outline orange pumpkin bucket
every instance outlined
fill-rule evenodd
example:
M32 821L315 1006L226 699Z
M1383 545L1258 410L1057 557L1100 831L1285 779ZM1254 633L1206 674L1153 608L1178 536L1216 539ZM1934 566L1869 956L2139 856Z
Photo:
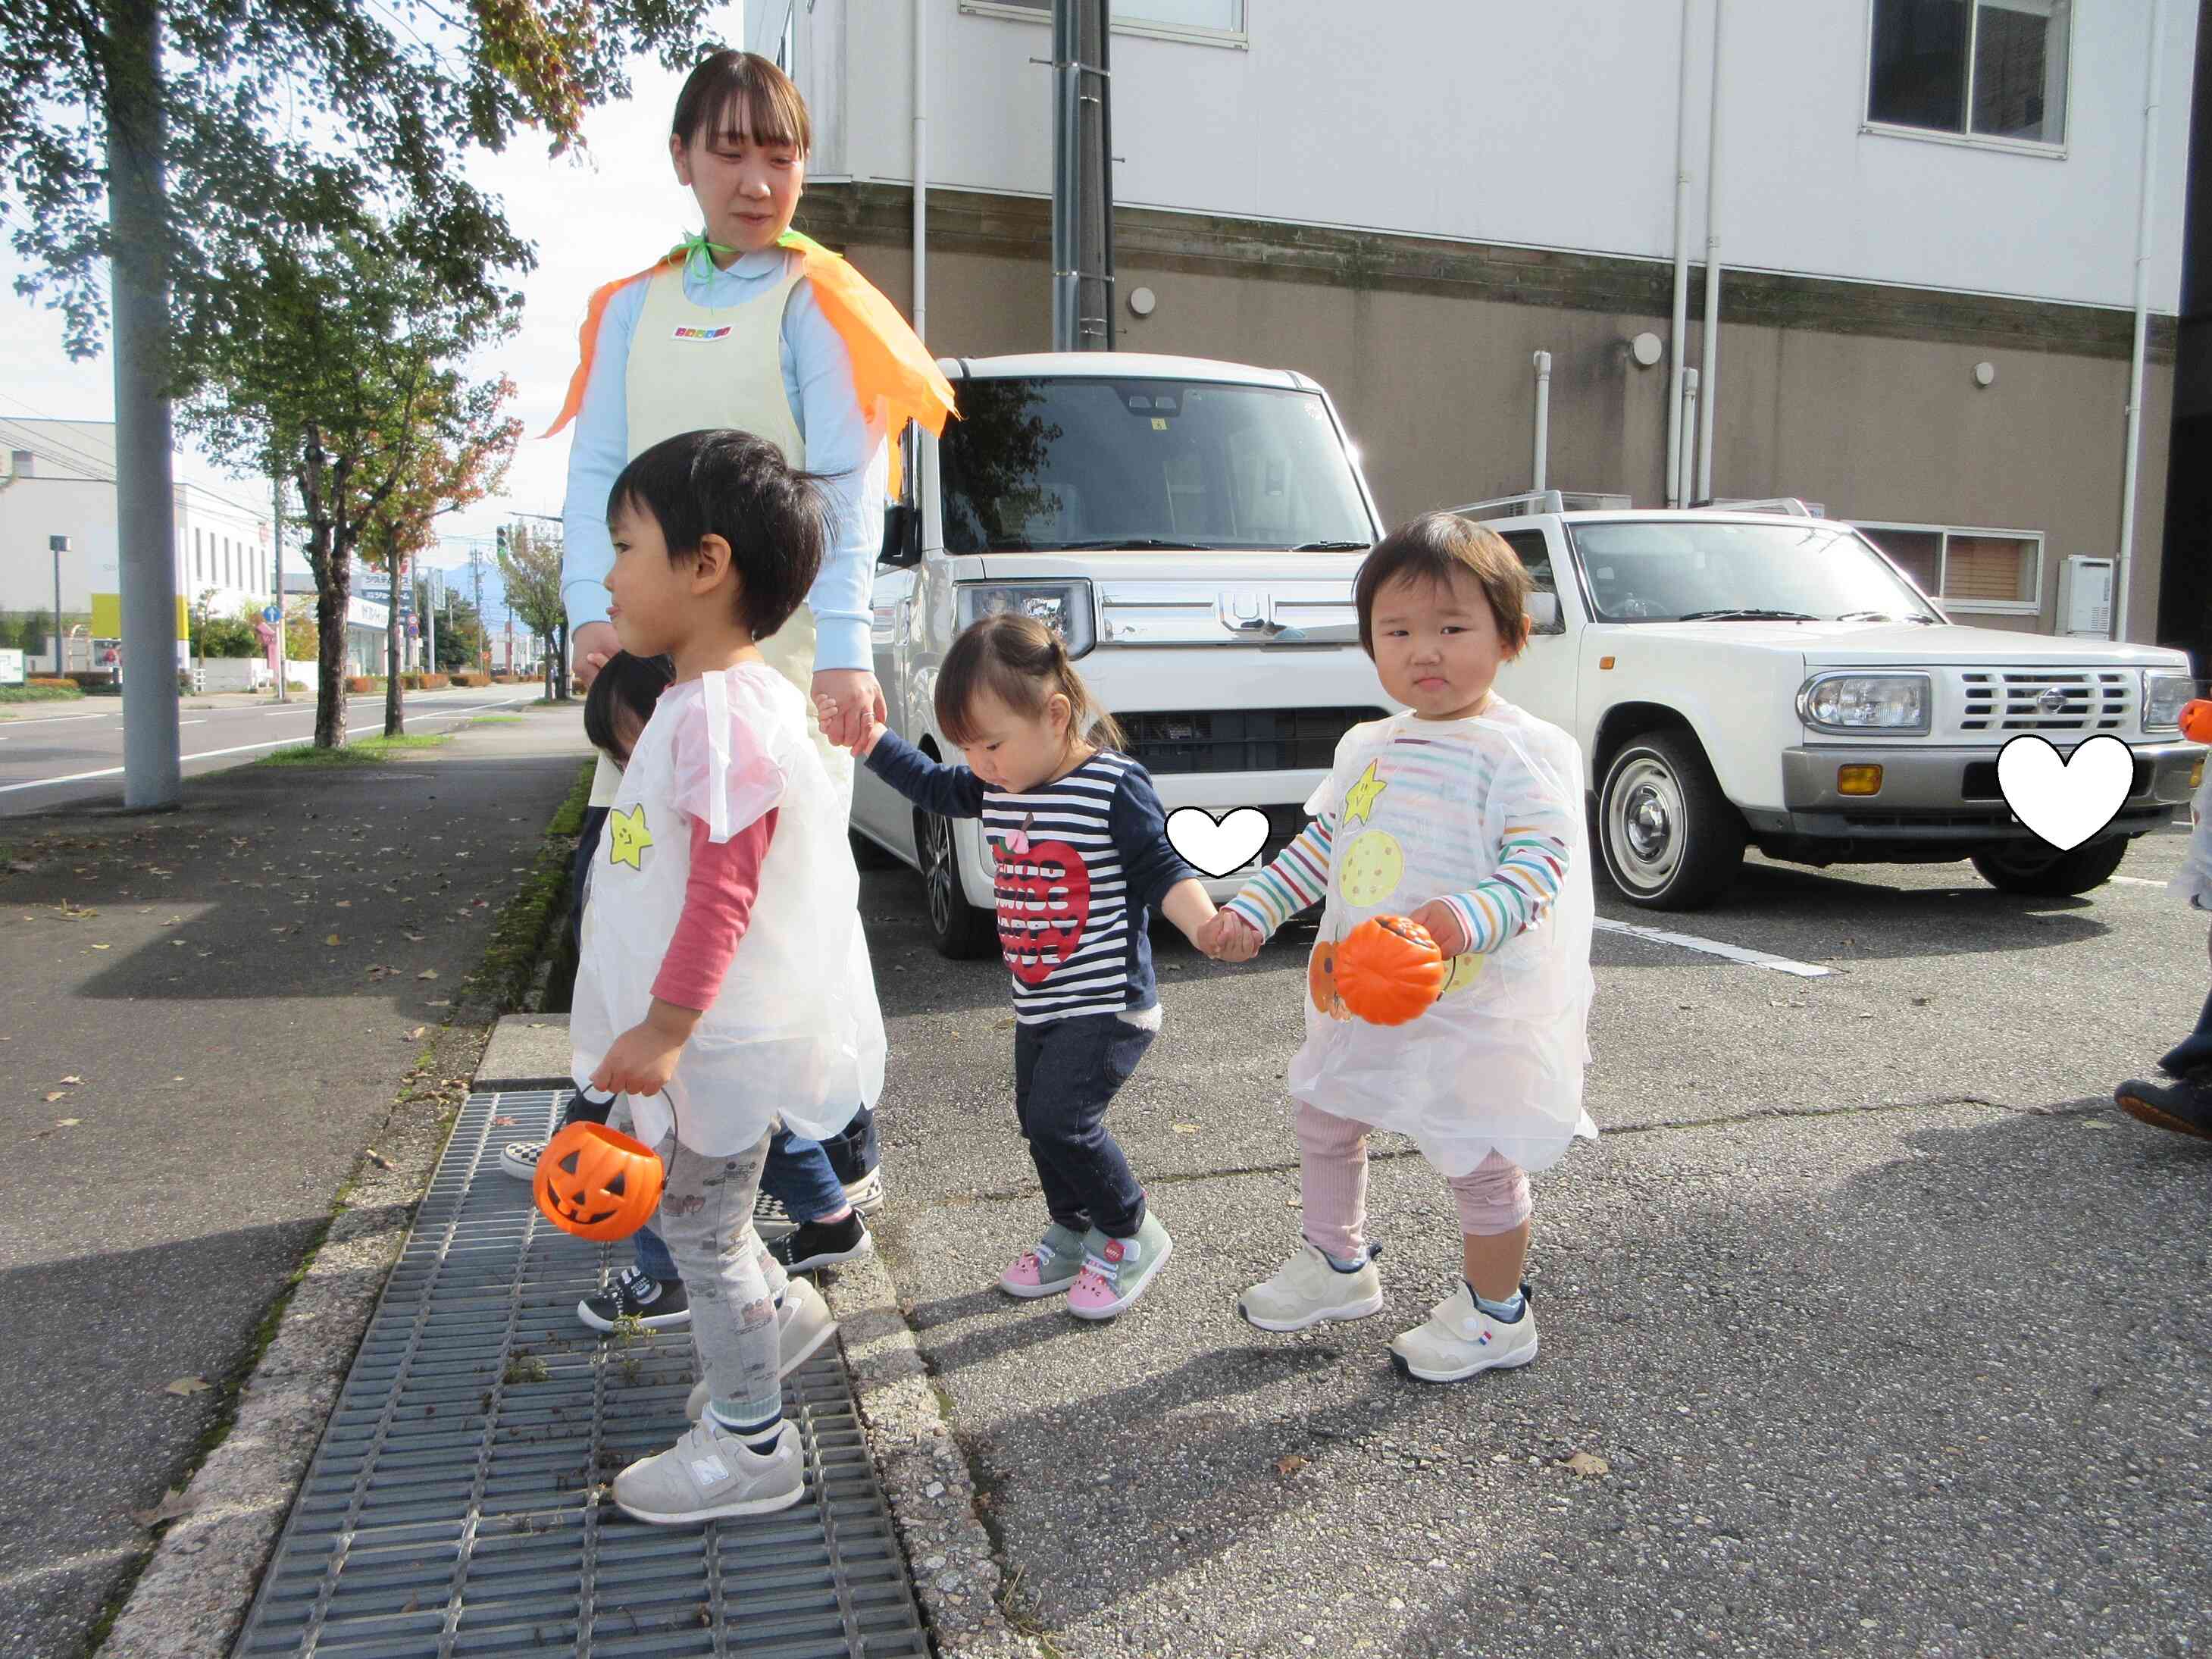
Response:
M1354 927L1336 946L1334 970L1335 993L1352 1014L1376 1025L1397 1025L1409 1022L1426 1010L1440 994L1450 972L1449 965L1427 930L1406 918L1389 915L1373 917Z
M574 1235L597 1241L618 1240L630 1236L650 1219L659 1204L664 1176L661 1164L652 1150L633 1137L586 1120L568 1125L552 1138L538 1160L533 1188L538 1206L556 1225Z
M2212 744L2212 701L2203 699L2192 699L2183 706L2179 717L2179 728L2183 736L2191 741Z

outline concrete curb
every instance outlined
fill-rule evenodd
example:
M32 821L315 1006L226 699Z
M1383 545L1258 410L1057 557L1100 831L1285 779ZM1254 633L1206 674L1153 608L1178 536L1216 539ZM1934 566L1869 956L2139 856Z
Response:
M185 1515L168 1527L100 1650L112 1659L222 1659L231 1650L298 1491L449 1135L450 1100L435 1091L410 1097L392 1109L374 1147L388 1164L365 1155L340 1210L300 1280L273 1338L242 1389L232 1427L185 1488ZM441 1032L423 1078L466 1077L487 1034L479 1028Z
M937 1653L944 1659L1042 1659L1047 1650L1007 1623L999 1602L1005 1580L979 1511L967 1461L953 1437L889 1273L878 1254L837 1268L824 1291L840 1323L845 1359L874 1458Z

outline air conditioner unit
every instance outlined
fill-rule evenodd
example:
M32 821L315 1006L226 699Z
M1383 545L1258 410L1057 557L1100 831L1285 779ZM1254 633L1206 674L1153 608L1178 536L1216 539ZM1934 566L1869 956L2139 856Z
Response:
M2112 636L2112 610L2116 561L2111 558L2074 555L2065 559L2061 567L2057 613L2058 632L2063 635L2106 639Z

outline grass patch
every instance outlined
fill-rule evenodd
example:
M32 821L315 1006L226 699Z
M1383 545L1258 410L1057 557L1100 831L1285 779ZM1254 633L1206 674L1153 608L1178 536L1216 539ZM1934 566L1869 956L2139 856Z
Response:
M565 921L569 899L571 863L589 799L595 762L582 764L570 791L549 823L536 858L522 884L500 913L483 965L464 985L457 999L459 1007L489 1018L522 1009L541 960Z
M0 686L0 704L39 702L82 700L86 693L80 688L70 688L26 685L22 686Z
M471 717L471 725L520 725L525 723L524 717L519 715L500 714L488 714Z
M338 749L319 749L310 744L276 750L253 763L263 766L296 767L346 767L380 764L397 751L435 749L451 742L450 734L404 734L392 738L375 736L356 738Z

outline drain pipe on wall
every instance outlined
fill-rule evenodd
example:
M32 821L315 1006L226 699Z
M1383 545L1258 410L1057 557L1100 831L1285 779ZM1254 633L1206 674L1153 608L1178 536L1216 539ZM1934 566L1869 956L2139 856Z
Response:
M1540 492L1547 488L1548 434L1548 410L1553 356L1547 351L1537 350L1533 359L1536 374L1536 393L1534 442L1532 490Z
M1680 412L1682 426L1682 452L1679 459L1680 476L1676 484L1676 498L1679 502L1686 503L1693 475L1694 450L1699 392L1699 374L1696 368L1684 370L1683 404Z
M2121 643L2129 640L2128 613L2133 563L2142 410L2144 393L2149 264L2152 246L2152 205L2155 178L2156 117L2159 109L2165 9L2164 0L2153 0L2149 20L2136 240L2133 282L2134 322L2128 396L2118 584L2112 611L2112 639Z
M1685 501L1711 499L1713 436L1717 404L1717 358L1720 322L1719 203L1723 85L1722 74L1722 13L1726 0L1713 0L1712 45L1706 202L1706 230L1703 337L1699 380L1701 395L1695 492L1685 491Z
M916 337L926 342L926 246L927 198L927 15L930 0L913 0L914 59L912 82L913 127L912 274L911 325Z
M1680 423L1685 370L1685 334L1686 327L1687 236L1686 216L1688 177L1686 170L1689 26L1692 0L1683 0L1678 67L1678 99L1674 178L1674 276L1668 409L1667 467L1665 475L1666 506L1680 506L1680 477L1683 434Z

